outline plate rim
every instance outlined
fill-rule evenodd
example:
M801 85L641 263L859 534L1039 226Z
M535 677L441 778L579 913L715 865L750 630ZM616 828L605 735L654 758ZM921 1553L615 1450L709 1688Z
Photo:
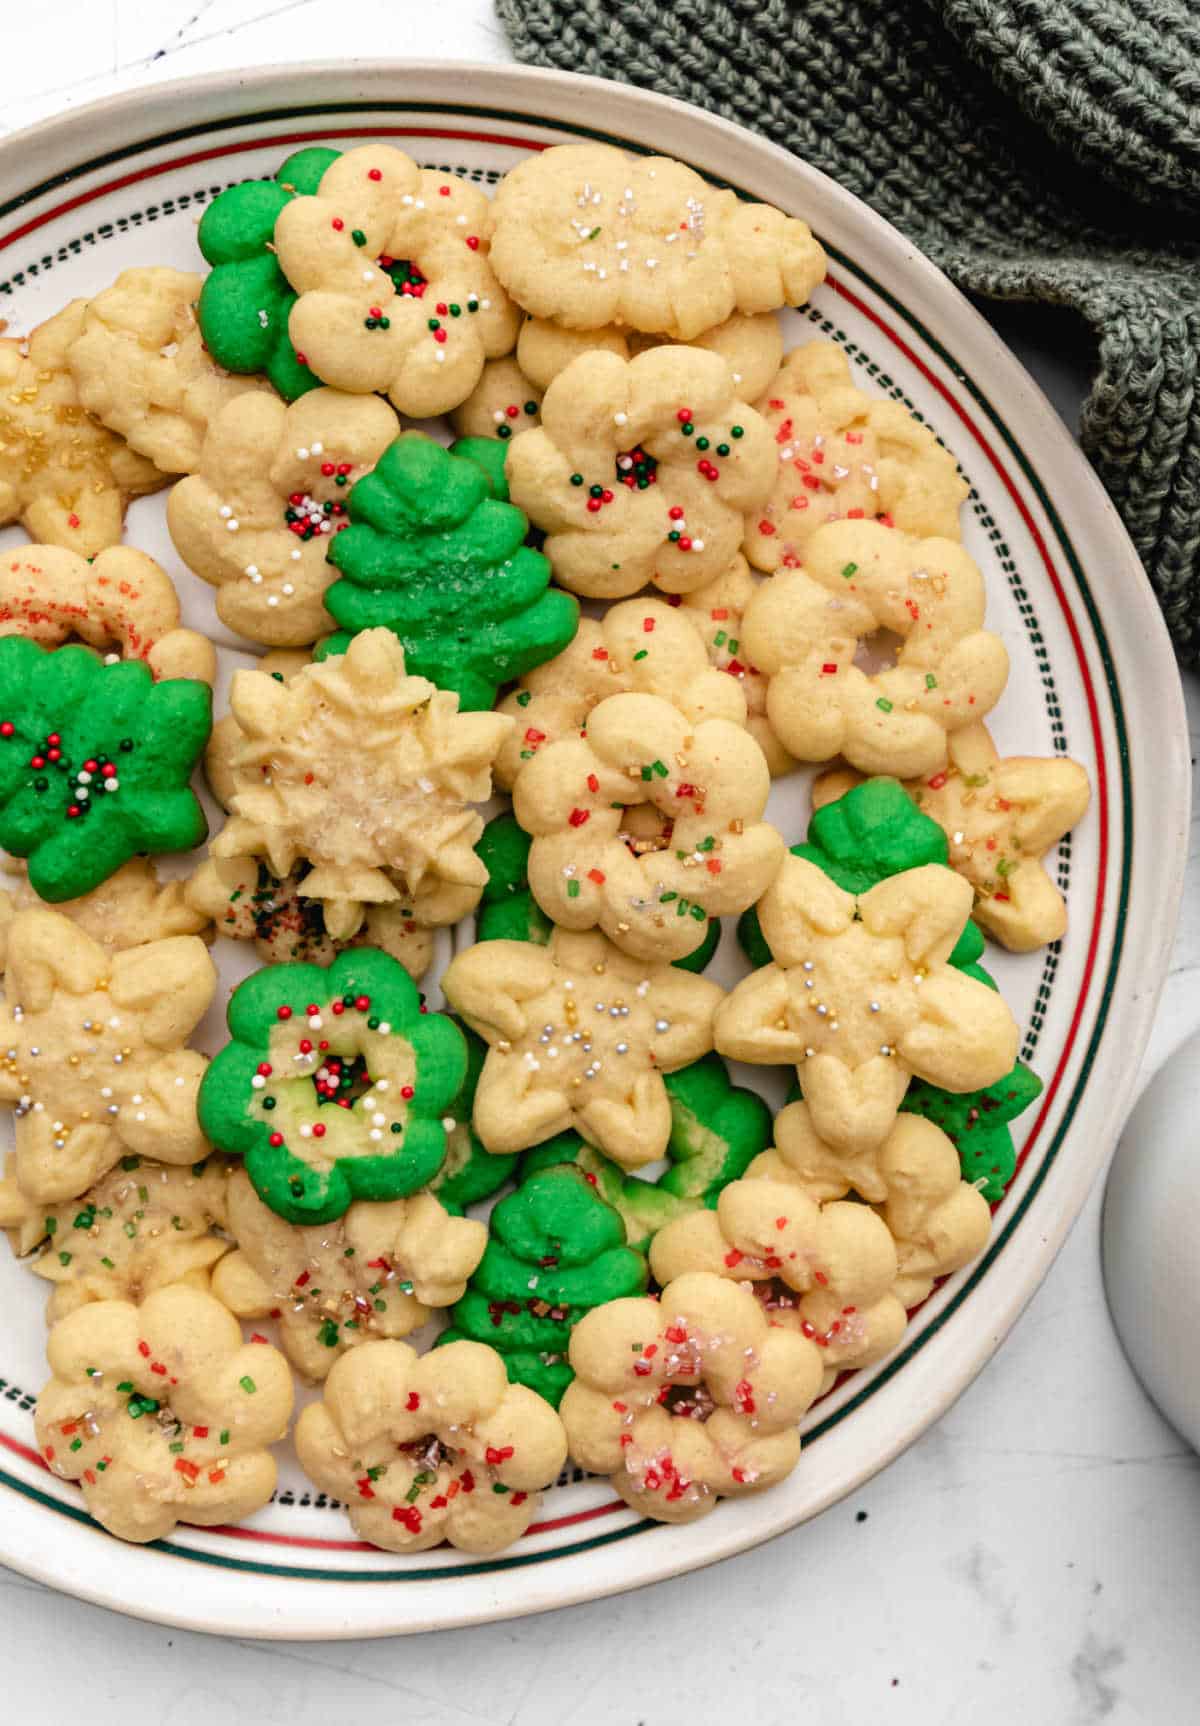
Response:
M1026 1247L1026 1273L1016 1288L1000 1291L1000 1304L953 1374L852 1480L834 1483L818 1500L762 1529L752 1515L718 1513L704 1525L724 1535L692 1556L678 1538L658 1540L658 1562L640 1563L634 1581L580 1581L565 1594L555 1590L552 1554L544 1557L542 1585L527 1600L480 1602L471 1610L403 1616L400 1597L373 1625L337 1610L337 1599L360 1594L356 1582L323 1582L331 1606L322 1623L248 1623L232 1609L196 1611L118 1598L120 1573L137 1567L143 1548L121 1548L115 1562L111 1538L91 1529L100 1583L57 1573L34 1554L13 1552L6 1532L2 1559L35 1579L122 1612L189 1629L267 1637L362 1636L494 1620L576 1603L699 1568L746 1549L807 1520L886 1465L950 1407L986 1363L1046 1274L1119 1131L1163 983L1183 881L1191 782L1182 689L1160 610L1115 508L1045 394L964 295L896 230L820 170L741 127L670 97L578 74L470 62L345 60L260 67L237 75L206 74L119 93L25 128L0 140L0 217L75 177L69 155L112 126L122 132L121 146L158 143L157 121L186 114L191 124L237 123L263 91L292 92L292 111L328 110L333 125L348 103L411 94L414 108L427 101L466 112L492 102L519 109L528 122L590 129L563 114L594 118L597 103L613 126L644 140L672 119L725 147L731 163L722 170L737 181L743 163L757 175L772 166L805 180L876 250L901 255L907 288L928 288L923 306L947 337L972 342L990 384L1019 417L1023 443L1047 441L1049 459L1066 466L1059 494L1071 487L1070 514L1098 516L1108 541L1106 585L1133 576L1122 596L1121 636L1134 641L1106 670L1117 683L1117 659L1140 656L1156 674L1154 692L1166 723L1155 734L1156 771L1167 783L1171 846L1160 844L1152 855L1162 891L1154 901L1140 903L1139 988L1098 1034L1102 1042L1120 1025L1123 1059L1120 1082L1108 1090L1110 1122L1088 1153L1053 1171L1055 1212L1034 1212L1040 1227ZM56 160L50 179L10 201L6 184L21 175L20 161ZM1133 805L1123 806L1132 868L1138 835ZM335 97L314 105L301 95L307 83ZM298 1579L284 1585L284 1596L307 1586ZM42 1511L24 1503L34 1525ZM685 159L697 159L692 147L679 149ZM1057 520L1058 508L1046 498L1047 512ZM1074 538L1060 520L1065 545ZM465 89L478 101L460 101Z

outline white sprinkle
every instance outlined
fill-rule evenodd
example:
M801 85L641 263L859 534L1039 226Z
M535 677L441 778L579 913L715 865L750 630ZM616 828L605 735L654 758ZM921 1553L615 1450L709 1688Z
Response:
M614 415L614 423L619 426L624 426L628 421L628 414L625 412L619 412Z
M226 524L227 530L231 532L238 531L240 524L237 519L229 519Z
M265 1087L266 1081L265 1077L256 1073L251 1079L252 1088L259 1089Z
M311 446L311 451L312 455L316 456L324 453L324 444L320 441L315 441Z
M221 505L218 512L221 519L226 519L232 516L232 508L227 505Z
M454 1131L458 1124L455 1118L451 1116L442 1117L442 1125L444 1130L448 1133Z

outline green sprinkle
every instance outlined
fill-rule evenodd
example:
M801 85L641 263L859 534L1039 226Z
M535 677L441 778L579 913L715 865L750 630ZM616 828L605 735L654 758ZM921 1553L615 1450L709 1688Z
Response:
M893 709L894 704L886 698L880 696L875 704L879 710L886 713L890 713Z
M72 1452L76 1452L82 1448L83 1440L76 1438L72 1440L69 1448Z
M1015 860L1005 858L1001 858L996 865L996 873L1003 878L1008 876L1015 869L1017 865Z
M338 1325L331 1318L325 1318L320 1326L318 1335L320 1343L331 1349L337 1345L339 1338ZM242 1380L244 1388L246 1381Z
M510 1489L500 1482L494 1482L492 1488L493 1493L499 1495L507 1494Z
M360 248L366 244L366 235L364 231L360 229L354 229L351 233L352 242Z
M130 1172L140 1167L141 1159L139 1155L130 1155L121 1158L121 1166L124 1171Z
M532 693L527 690L520 692L517 696L517 705L523 708L529 705L532 698Z
M119 1393L127 1393L133 1391L134 1387L133 1382L126 1380L117 1384L116 1388Z
M387 1465L374 1465L366 1470L367 1478L373 1482L377 1481L386 1471Z
M662 761L656 759L651 765L652 772L658 776L664 778L668 777L668 768Z
M148 1203L148 1188L144 1186L139 1186L138 1191L139 1200L144 1204Z
M69 1265L72 1261L72 1254L67 1251L60 1251L58 1255L60 1264L65 1267Z
M843 578L849 580L858 572L858 564L851 562L843 566L841 573Z
M230 1433L228 1429L223 1429L219 1435L219 1443L222 1445L228 1445L230 1438Z
M123 1225L124 1232L126 1236L132 1239L138 1234L136 1222L130 1221Z
M644 649L637 651L633 656L633 660L636 662L648 657L648 650Z
M101 1472L106 1471L108 1464L108 1460L100 1459L95 1465L97 1470Z
M387 1303L381 1299L376 1299L373 1304L376 1311L383 1312L387 1311Z
M45 1218L44 1227L45 1234L49 1236L53 1236L57 1229L57 1219L53 1217L49 1216Z
M92 1367L87 1367L85 1370L87 1376L92 1377L99 1377L100 1375L99 1370Z
M73 1224L73 1228L88 1230L94 1225L96 1212L92 1205L76 1214Z
M355 1255L356 1249L352 1246L345 1248L343 1255L346 1259Z
M185 1227L182 1218L174 1214L170 1219L172 1228L177 1230L181 1230Z
M668 538L669 542L674 543L678 542L681 537L679 530L671 530L668 534Z
M735 439L740 439L744 434L744 428L739 425L735 425L731 427L731 436Z
M933 673L927 673L925 677L925 685L928 691L937 688L937 680Z
M714 645L719 646L723 645L727 639L727 634L723 631L718 631L714 637Z
M700 905L692 905L690 914L696 921L706 921L707 914Z
M248 1394L254 1394L257 1388L255 1383L252 1378L247 1375L239 1378L239 1384L243 1391Z
M734 654L736 654L739 646L739 642L737 638L731 638L728 643L729 651Z
M697 844L695 849L700 852L709 852L714 848L715 840L714 835L708 835L705 839Z
M592 240L600 234L602 230L600 226L597 226L585 236L585 240L588 241Z
M717 447L717 454L722 457L726 457L731 453L730 446L726 443L720 443Z
M670 890L660 895L659 903L669 903L678 898L678 894L674 890Z
M570 483L574 486L582 486L584 482L584 476L579 473L575 473L570 476Z
M576 880L572 879L567 882L567 897L573 899L578 897L580 893L580 883Z
M695 447L699 450L706 451L710 446L710 440L706 437L701 436L697 438Z
M110 1270L115 1268L114 1262L108 1256L102 1256L100 1263Z
M184 1442L180 1441L170 1443L168 1449L171 1454L178 1454L182 1453L185 1447Z

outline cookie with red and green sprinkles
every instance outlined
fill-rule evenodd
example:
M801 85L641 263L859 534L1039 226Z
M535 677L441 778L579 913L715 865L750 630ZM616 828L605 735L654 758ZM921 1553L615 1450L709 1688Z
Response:
M156 681L144 661L108 664L81 645L48 651L21 636L0 638L0 846L28 861L30 883L41 898L54 904L76 898L101 884L136 854L187 851L205 839L208 823L189 781L212 727L210 687L199 680L179 678Z
M426 1012L412 979L398 962L376 949L347 950L327 969L303 963L264 967L235 989L227 1010L231 1039L206 1071L198 1101L199 1122L213 1144L242 1158L259 1197L284 1220L298 1224L321 1223L341 1216L354 1199L393 1200L427 1186L442 1165L453 1120L447 1113L465 1080L467 1061L465 1038L448 1016Z

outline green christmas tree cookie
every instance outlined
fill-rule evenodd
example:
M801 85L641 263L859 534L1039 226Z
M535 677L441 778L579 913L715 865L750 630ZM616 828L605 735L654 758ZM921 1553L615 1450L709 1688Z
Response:
M447 1118L453 1120L453 1126L447 1127L445 1159L438 1173L429 1184L445 1209L460 1216L466 1208L489 1197L503 1186L512 1174L519 1160L518 1154L493 1154L486 1151L471 1126L475 1091L488 1047L475 1033L461 1026L467 1050L467 1069L461 1089L449 1108Z
M446 1152L445 1118L465 1079L467 1057L464 1036L447 1016L424 1013L415 984L397 961L374 948L344 951L328 969L306 963L263 967L235 990L227 1009L231 1040L208 1068L200 1087L198 1113L201 1126L215 1147L242 1156L257 1193L271 1209L291 1223L312 1224L339 1218L354 1199L391 1200L425 1187L437 1174Z
M378 626L390 627L404 645L407 669L459 694L462 710L490 710L501 686L554 656L575 636L579 602L564 592L549 589L551 571L547 558L524 544L529 524L521 511L498 495L503 467L477 447L458 455L417 434L393 442L373 471L353 487L346 503L351 525L331 540L327 559L342 573L325 594L326 607L344 629L323 643L317 657L345 651L352 633ZM493 440L470 440L471 446L488 444Z
M20 636L0 638L0 846L29 862L29 880L40 897L53 903L72 899L99 885L136 854L188 851L207 836L207 819L188 781L211 732L211 691L205 683L189 679L155 680L148 666L138 659L107 665L85 647L69 646L51 652Z
M1001 1199L1016 1170L1016 1152L1009 1123L1031 1105L1043 1090L1042 1080L1020 1060L1004 1079L985 1089L963 1094L950 1094L918 1079L912 1082L900 1110L924 1116L942 1129L957 1147L964 1180L976 1185L990 1203Z
M656 1180L625 1172L575 1134L566 1132L523 1153L518 1176L523 1181L553 1165L569 1162L579 1168L623 1218L629 1243L643 1251L656 1231L674 1218L702 1207L714 1208L724 1186L741 1177L752 1160L772 1142L772 1119L768 1105L755 1093L732 1085L725 1063L715 1054L665 1077L673 1122L667 1152L670 1167Z
M626 1245L623 1221L576 1168L565 1165L541 1171L498 1204L491 1215L488 1246L464 1296L452 1310L452 1327L439 1338L440 1343L467 1338L489 1344L502 1355L511 1382L525 1384L556 1407L574 1375L566 1359L572 1328L592 1307L645 1290L649 1278L644 1257Z
M203 214L198 231L200 250L212 268L201 289L198 315L204 342L218 364L233 373L265 373L282 397L291 402L321 382L299 358L288 336L288 318L296 296L278 264L271 244L278 215L294 195L316 193L323 174L341 152L319 146L300 150L286 160L273 180L243 182L222 192Z

